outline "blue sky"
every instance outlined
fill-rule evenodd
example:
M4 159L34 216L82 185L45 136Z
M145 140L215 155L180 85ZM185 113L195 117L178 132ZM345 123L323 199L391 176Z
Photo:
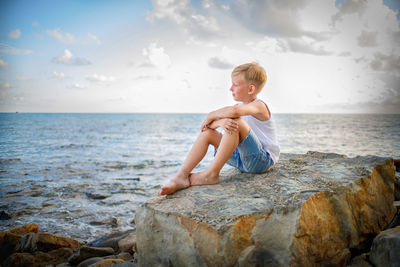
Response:
M328 112L337 113L400 113L400 44L399 1L357 0L250 1L246 0L220 1L205 0L199 1L156 0L152 1L0 1L1 24L0 29L0 112L207 112L222 106L234 104L229 91L231 70L236 65L253 61L259 62L267 70L268 82L260 97L267 101L273 111L281 113Z

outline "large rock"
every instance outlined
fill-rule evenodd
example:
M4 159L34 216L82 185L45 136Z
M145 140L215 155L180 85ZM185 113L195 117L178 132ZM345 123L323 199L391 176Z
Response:
M103 236L95 240L88 243L87 246L96 247L112 247L116 252L119 248L118 244L120 240L121 240L130 236L135 235L135 228L123 231L116 231L109 234Z
M39 226L36 224L28 224L18 227L15 228L7 232L20 236L32 233L38 233L39 231Z
M61 263L66 262L73 252L72 248L60 248L46 253L39 251L32 253L15 253L10 256L3 264L4 267L27 266L33 267L38 266L50 266L48 265L54 266Z
M114 250L112 248L108 247L93 247L83 246L79 248L79 249L76 253L69 258L69 263L73 265L76 265L85 260L89 258L106 256L114 254Z
M375 266L380 267L400 267L400 225L395 228L389 229L381 232L374 240L371 249L370 260Z
M280 161L272 170L260 175L246 174L233 170L229 170L221 175L221 183L217 185L192 187L178 192L171 196L152 198L137 210L135 221L137 226L136 236L139 266L262 266L262 264L272 266L344 266L350 258L350 249L357 249L372 236L377 235L392 219L396 211L393 202L395 170L393 160L371 156L350 158L341 155L310 152L304 155L283 154Z
M33 234L38 233L39 228L37 224L26 224L26 225L18 227L6 232L0 232L0 264L10 255L15 252L20 251L20 250L23 245L21 241L21 237L28 234Z
M40 232L38 233L25 235L21 237L21 251L28 251L32 252L37 250L46 252L47 251L53 250L64 247L67 248L77 248L81 247L84 243L68 237L60 236L49 233Z
M0 265L10 256L12 256L10 261L11 263L18 262L28 262L32 259L32 262L40 262L47 258L54 258L56 263L58 258L64 260L65 253L69 253L70 249L60 249L63 248L67 248L76 249L83 245L84 243L78 241L67 237L59 236L48 233L39 232L39 227L35 224L29 224L15 228L9 231L1 233L0 237ZM24 252L36 252L40 250L42 254L35 255ZM23 265L13 264L17 266ZM45 253L45 252L49 252L51 254ZM56 253L62 253L59 255Z

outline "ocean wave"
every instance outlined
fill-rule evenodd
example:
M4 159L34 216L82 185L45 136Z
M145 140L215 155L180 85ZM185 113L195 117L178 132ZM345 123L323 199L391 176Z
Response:
M57 146L53 148L56 149L79 149L84 148L93 147L93 145L87 144L82 144L80 145L74 144L70 143L72 144Z
M21 162L21 159L19 158L13 158L9 159L0 159L0 164L7 164L17 162Z
M159 168L176 167L180 165L182 163L175 161L169 161L161 160L163 161L147 160L143 160L143 161L133 164L126 162L117 161L108 163L108 164L102 166L102 168L106 171L110 169L118 170L122 170L129 169L138 170L148 168Z

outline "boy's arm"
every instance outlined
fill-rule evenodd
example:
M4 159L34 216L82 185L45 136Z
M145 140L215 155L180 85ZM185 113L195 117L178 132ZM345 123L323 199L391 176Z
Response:
M222 118L224 119L220 119L212 121L209 125L206 126L206 128L213 129L222 128L225 132L230 133L237 131L237 130L239 126L238 122L230 118ZM202 131L204 130L206 129L202 129Z
M215 120L218 120L224 118L238 118L242 116L250 115L260 117L267 121L270 117L270 113L265 104L261 101L255 101L257 102L252 102L248 104L229 106L210 112L203 123L201 129L204 129L208 125Z

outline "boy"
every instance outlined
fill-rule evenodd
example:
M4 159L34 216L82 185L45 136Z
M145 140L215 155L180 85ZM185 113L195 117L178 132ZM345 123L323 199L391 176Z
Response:
M266 82L266 74L264 69L256 63L248 63L236 67L232 72L232 85L230 89L235 100L242 103L232 106L225 107L209 113L201 126L201 132L177 174L172 178L168 184L162 187L160 195L168 195L187 187L197 185L215 184L219 183L219 173L225 162L243 172L256 173L263 173L275 164L279 158L280 149L275 134L275 128L271 119L271 114L266 104L257 97ZM202 172L196 173L190 173L203 158L207 151L209 144L215 147L215 158L207 169ZM222 128L226 134L218 133L217 128Z

